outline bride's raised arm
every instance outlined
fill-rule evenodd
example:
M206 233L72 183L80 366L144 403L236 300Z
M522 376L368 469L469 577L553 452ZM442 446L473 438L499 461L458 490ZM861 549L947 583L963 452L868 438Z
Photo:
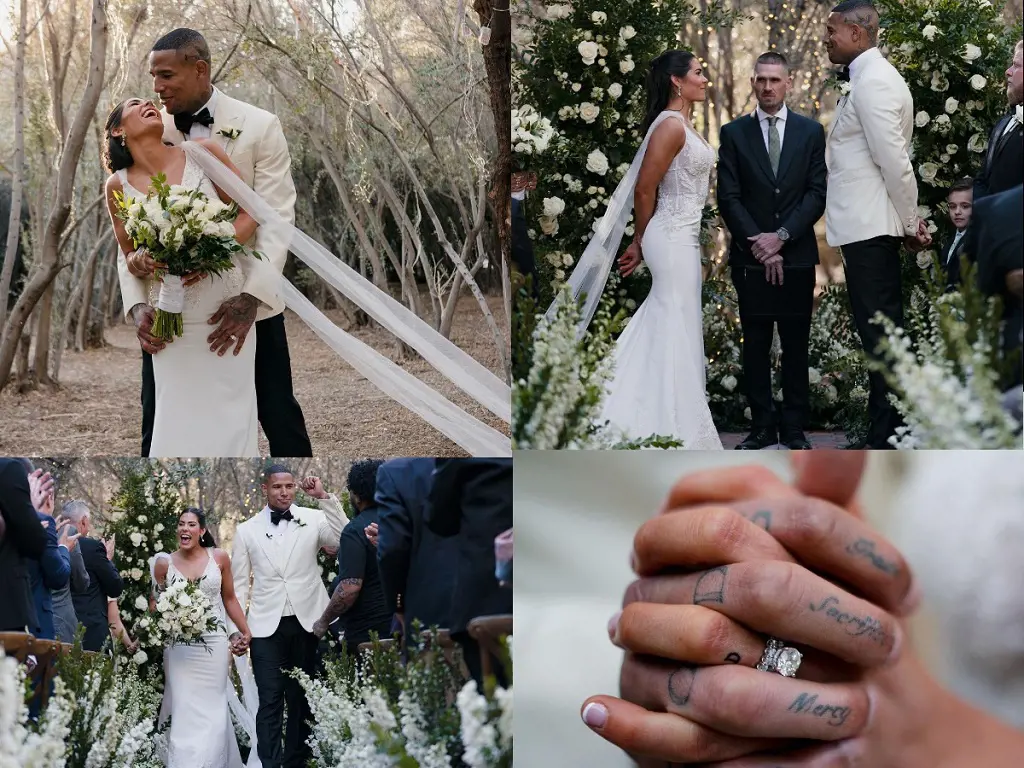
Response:
M156 612L156 601L159 596L166 588L166 581L170 559L170 555L166 553L158 553L155 557L151 566L151 573L153 585L153 589L150 595L149 606L150 612Z
M244 244L250 240L260 225L243 209L239 209L239 213L233 223L235 228L236 238L239 242ZM226 166L237 176L241 178L241 173L217 142L210 139L199 139L194 142L201 146L212 154L222 163ZM229 203L234 201L219 186L214 183L215 188L222 202Z
M247 649L252 636L249 630L245 614L236 596L234 579L232 573L231 559L227 553L219 549L214 549L213 554L215 560L221 571L221 580L222 584L221 595L227 614L232 624L242 636L241 650Z

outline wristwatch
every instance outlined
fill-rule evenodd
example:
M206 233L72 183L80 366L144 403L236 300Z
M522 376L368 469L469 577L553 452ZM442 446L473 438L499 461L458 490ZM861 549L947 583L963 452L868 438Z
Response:
M790 233L784 227L780 227L775 233L779 238L782 242L786 242L790 237Z

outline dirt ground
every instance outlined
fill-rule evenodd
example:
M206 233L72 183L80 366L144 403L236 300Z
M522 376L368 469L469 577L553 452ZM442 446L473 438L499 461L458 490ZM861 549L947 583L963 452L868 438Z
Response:
M138 456L140 451L141 417L141 355L133 328L120 324L106 331L107 347L64 355L59 389L44 388L22 395L6 390L0 394L0 455L53 456ZM464 451L410 411L389 398L337 356L300 320L288 311L286 318L295 394L302 407L315 455L352 457L443 456L465 455ZM508 426L470 399L416 354L399 362L393 336L381 327L357 329L353 335L382 353L490 426L508 435ZM501 377L498 356L475 301L467 296L460 301L451 340ZM504 314L500 297L490 298L491 309L500 325ZM269 449L261 430L260 448L265 455ZM329 311L331 319L339 323L339 315Z

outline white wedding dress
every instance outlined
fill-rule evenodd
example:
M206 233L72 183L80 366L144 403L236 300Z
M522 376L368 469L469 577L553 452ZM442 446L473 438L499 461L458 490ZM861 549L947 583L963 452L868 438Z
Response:
M207 550L209 561L199 584L201 590L210 601L222 625L220 631L202 636L206 644L170 646L164 652L165 690L160 716L160 722L171 717L166 768L242 768L242 762L229 710L228 695L228 678L231 655L225 630L226 613L221 595L222 579L211 550ZM185 579L175 568L172 560L168 558L166 584Z
M664 111L655 119L647 136L665 119L678 119L686 125L686 141L682 150L673 160L659 186L656 209L641 242L644 260L652 274L652 290L629 322L614 348L614 370L600 420L609 422L612 429L631 440L657 435L682 439L685 450L722 449L707 401L702 315L702 270L699 240L703 208L708 196L710 173L716 159L715 150L674 111Z
M235 255L235 268L217 277L211 276L185 289L185 307L183 313L183 335L175 339L152 357L156 396L155 416L150 456L259 457L255 375L256 332L252 328L239 354L235 357L232 346L222 357L211 351L207 338L216 327L207 323L223 301L240 293L245 280L241 260L253 257ZM216 188L187 152L181 186L199 189L210 198L217 198ZM147 195L129 184L126 169L117 171L125 194L139 200ZM155 306L161 283L154 280L149 285L150 305Z

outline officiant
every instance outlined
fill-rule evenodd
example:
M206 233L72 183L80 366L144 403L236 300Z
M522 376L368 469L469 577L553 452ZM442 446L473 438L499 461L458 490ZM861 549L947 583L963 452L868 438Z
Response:
M751 408L752 433L736 447L745 450L757 450L781 443L791 449L810 449L805 433L809 404L808 351L815 282L815 266L819 261L814 225L825 211L826 192L825 133L820 123L790 111L784 102L793 81L788 61L783 54L772 51L759 55L750 81L758 103L756 110L721 127L718 172L718 202L722 217L731 235L729 262L737 292L743 339L743 388ZM781 374L783 399L780 411L776 412L772 388L771 348L776 323L782 346Z

